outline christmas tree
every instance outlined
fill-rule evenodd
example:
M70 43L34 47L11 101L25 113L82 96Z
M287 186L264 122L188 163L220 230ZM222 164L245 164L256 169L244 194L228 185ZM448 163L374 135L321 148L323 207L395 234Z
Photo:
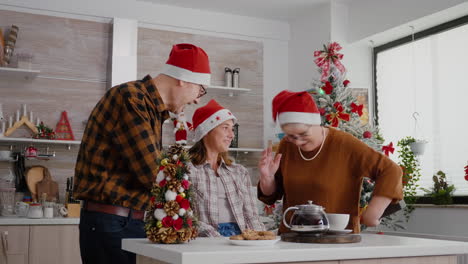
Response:
M313 82L311 89L307 90L314 98L321 114L322 124L336 128L351 134L365 143L377 151L381 151L387 156L394 151L392 142L386 146L382 146L383 140L379 133L378 127L371 124L371 122L362 122L361 118L364 112L364 105L358 103L356 99L352 94L352 90L349 86L350 82L346 77L346 70L344 66L341 62L343 55L339 53L341 47L338 43L334 42L324 46L322 50L314 51L315 63L319 68L318 70L321 75L320 79ZM371 197L372 192L374 188L374 182L368 178L364 178L362 187L360 203L362 208L366 207Z
M168 244L183 243L188 241L197 237L197 221L193 214L192 203L192 195L191 184L188 177L189 171L187 167L187 163L190 159L188 154L182 145L176 144L163 153L156 161L159 166L159 171L152 187L150 207L145 219L145 230L148 238L151 242Z

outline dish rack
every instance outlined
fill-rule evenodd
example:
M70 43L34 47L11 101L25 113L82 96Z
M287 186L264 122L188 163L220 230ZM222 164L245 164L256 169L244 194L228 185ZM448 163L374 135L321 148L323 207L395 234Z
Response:
M14 188L0 188L0 209L1 207L0 214L3 216L9 216L14 215L15 194L16 189Z

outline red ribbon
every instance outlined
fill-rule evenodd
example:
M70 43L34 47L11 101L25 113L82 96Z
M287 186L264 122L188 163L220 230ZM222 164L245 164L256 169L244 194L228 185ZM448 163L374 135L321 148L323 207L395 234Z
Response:
M465 177L464 177L467 182L468 180L468 165L464 167L465 171Z
M391 141L390 144L386 146L384 146L383 145L382 150L386 156L389 156L389 153L392 153L393 155L395 148L394 150L393 144Z
M336 102L335 104L334 102L334 106L337 111L338 112L333 112L327 115L326 118L331 124L334 127L338 127L339 125L340 120L345 121L349 121L350 119L350 115L346 113L344 113L344 109L340 102Z
M327 94L331 94L333 90L333 85L328 81L326 81L324 86L321 87L322 90Z
M360 116L362 116L363 112L363 107L362 103L361 105L356 105L354 102L350 104L351 108L351 112L357 113Z
M346 72L345 71L345 67L341 64L340 60L343 58L343 54L337 52L343 48L336 42L332 42L328 46L324 46L324 50L315 51L313 56L317 58L314 61L316 65L322 69L322 73L321 80L325 82L329 74L330 68L330 63L334 64L337 69L342 73Z

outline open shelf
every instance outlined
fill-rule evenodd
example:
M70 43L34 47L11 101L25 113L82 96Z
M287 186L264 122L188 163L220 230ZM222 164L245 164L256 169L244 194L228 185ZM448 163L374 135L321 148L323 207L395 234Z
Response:
M33 70L16 68L0 67L0 76L1 78L20 79L31 80L37 77L37 75L41 72L38 70Z
M220 86L208 86L208 91L209 93L213 92L215 94L227 94L230 96L236 95L247 92L251 91L251 89L243 88L232 87Z
M51 140L43 139L23 138L2 137L0 137L0 143L13 143L18 142L23 143L44 144L66 145L70 146L71 145L80 145L82 141L62 140Z

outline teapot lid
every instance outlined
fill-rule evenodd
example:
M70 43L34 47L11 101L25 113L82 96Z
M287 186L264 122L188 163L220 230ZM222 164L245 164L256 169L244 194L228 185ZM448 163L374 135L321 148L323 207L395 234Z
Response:
M298 205L296 206L300 209L298 210L313 211L323 211L324 209L323 207L319 205L313 204L313 201L309 200L308 200L307 204Z

